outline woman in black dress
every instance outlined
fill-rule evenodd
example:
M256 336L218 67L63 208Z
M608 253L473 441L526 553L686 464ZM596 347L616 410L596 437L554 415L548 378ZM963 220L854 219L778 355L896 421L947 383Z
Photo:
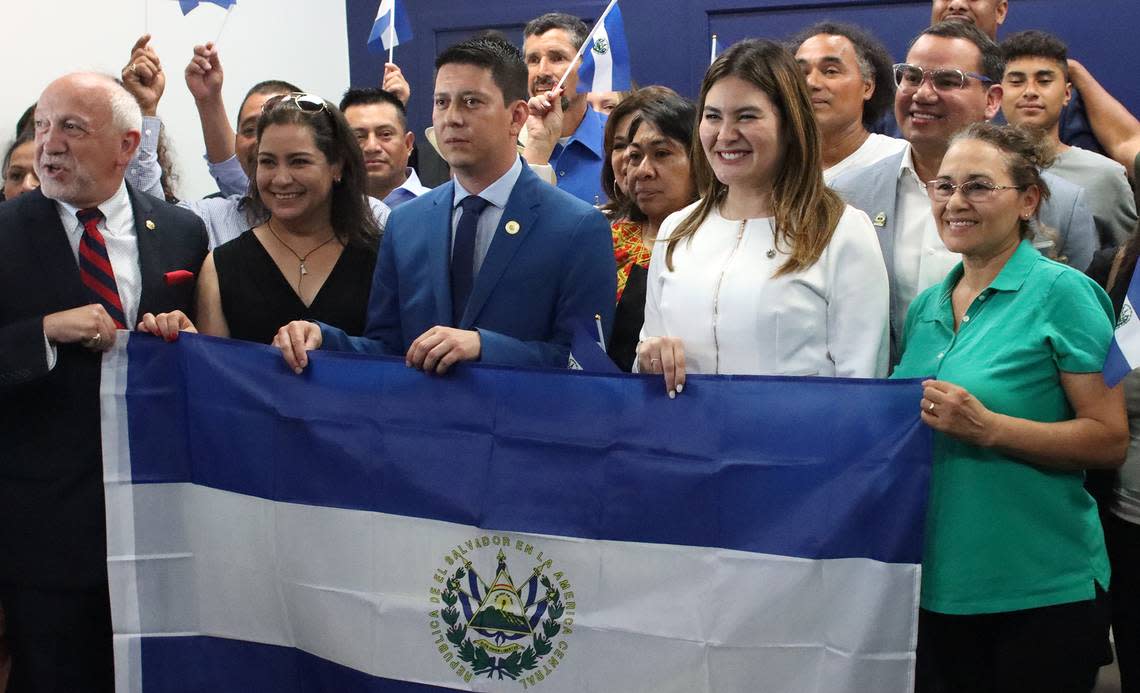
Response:
M196 324L180 313L143 316L139 329L173 340L180 329L270 344L279 326L298 319L317 320L357 335L362 334L379 232L366 200L366 175L361 152L344 117L335 106L314 95L296 93L277 96L266 102L257 127L258 146L257 167L251 186L247 213L250 220L267 219L235 239L216 248L205 260L198 280Z

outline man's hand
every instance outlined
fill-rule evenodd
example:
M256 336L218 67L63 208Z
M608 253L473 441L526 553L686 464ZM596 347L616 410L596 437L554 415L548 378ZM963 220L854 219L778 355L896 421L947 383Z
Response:
M439 326L435 326L418 337L410 346L405 357L406 365L429 372L444 373L456 362L478 360L481 355L481 339L478 331Z
M300 320L291 322L281 328L273 339L272 346L279 348L287 364L295 373L300 374L308 364L307 351L319 349L323 342L323 337L319 326L313 322Z
M124 86L137 100L144 116L156 116L157 107L165 88L165 74L162 69L157 53L149 46L150 34L144 34L134 43L128 64L122 69L121 76Z
M79 343L84 347L94 351L107 351L114 345L116 336L116 325L101 304L90 304L68 310L46 315L43 320L44 333L50 343L57 344Z
M196 333L197 329L187 316L181 311L176 310L168 313L161 313L157 315L150 313L145 313L135 330L161 337L168 342L177 341L180 331Z
M547 164L555 146L562 135L563 119L562 98L563 88L559 87L547 92L531 98L528 103L530 113L526 125L528 139L523 154L528 163L534 165Z
M224 74L217 51L213 43L195 46L193 50L193 56L185 70L185 80L188 88L197 103L221 99L221 94L224 78Z
M382 88L395 96L406 106L410 100L411 90L399 67L393 63L386 63L384 69L384 74L382 82Z

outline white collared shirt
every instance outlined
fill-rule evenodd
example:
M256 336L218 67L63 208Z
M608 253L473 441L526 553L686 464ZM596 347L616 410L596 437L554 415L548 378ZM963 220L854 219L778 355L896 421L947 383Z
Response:
M522 171L522 158L516 158L510 169L502 176L477 195L489 203L480 216L476 231L473 276L477 277L503 214L505 210L505 206ZM462 211L460 202L471 194L461 186L458 178L454 178L453 210L451 230L452 248L454 248L455 235Z
M126 328L131 330L137 322L137 315L141 298L142 282L135 224L132 207L125 183L121 183L117 193L97 206L105 218L98 223L98 229L104 238L127 323ZM79 245L85 229L76 215L79 208L63 201L56 201L57 210L77 264Z
M897 182L896 215L893 264L895 283L895 299L892 323L898 330L904 325L908 308L918 294L927 288L942 281L946 275L960 260L961 256L946 249L938 233L930 199L913 163L913 151L908 145L899 172Z

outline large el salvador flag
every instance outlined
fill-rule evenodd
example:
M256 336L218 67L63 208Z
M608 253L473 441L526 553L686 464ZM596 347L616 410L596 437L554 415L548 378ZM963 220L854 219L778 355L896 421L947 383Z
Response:
M413 38L410 21L404 6L406 0L381 0L377 13L367 44L371 52L379 54L406 43Z
M917 382L693 376L677 400L665 398L659 378L469 365L441 378L406 368L401 360L316 352L302 377L288 371L275 349L185 334L174 344L120 331L121 338L104 358L102 393L108 544L118 691L475 691L857 693L910 690L913 680L921 548L930 462L930 431L919 422Z
M627 91L631 89L631 69L629 48L626 39L620 9L615 0L609 7L587 41L579 71L578 92Z

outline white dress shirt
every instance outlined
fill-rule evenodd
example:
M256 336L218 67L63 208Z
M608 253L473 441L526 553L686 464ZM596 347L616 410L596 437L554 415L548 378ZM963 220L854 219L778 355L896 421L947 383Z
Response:
M896 219L893 264L896 294L892 321L901 331L909 306L918 294L933 285L941 282L953 267L961 260L961 256L946 249L940 237L924 182L920 180L913 163L913 152L908 145L906 154L903 158L897 181Z
M857 150L841 161L823 171L823 176L826 183L830 184L835 178L843 173L870 165L902 151L908 144L905 140L872 132Z
M97 206L105 217L96 225L103 236L113 271L128 331L137 324L137 315L141 299L142 281L135 224L132 207L125 183L121 183L117 193ZM78 207L62 201L55 201L62 226L66 233L78 269L79 244L84 233L84 226L77 218ZM57 358L56 346L47 343L47 361L49 370L54 368Z
M887 274L875 232L866 213L847 206L827 247L816 264L803 271L774 276L789 256L775 245L771 219L728 220L714 210L691 238L675 246L672 272L665 268L666 240L697 203L670 215L662 224L650 263L642 339L668 335L683 340L687 373L863 377L883 377L887 374L889 343L889 291Z

